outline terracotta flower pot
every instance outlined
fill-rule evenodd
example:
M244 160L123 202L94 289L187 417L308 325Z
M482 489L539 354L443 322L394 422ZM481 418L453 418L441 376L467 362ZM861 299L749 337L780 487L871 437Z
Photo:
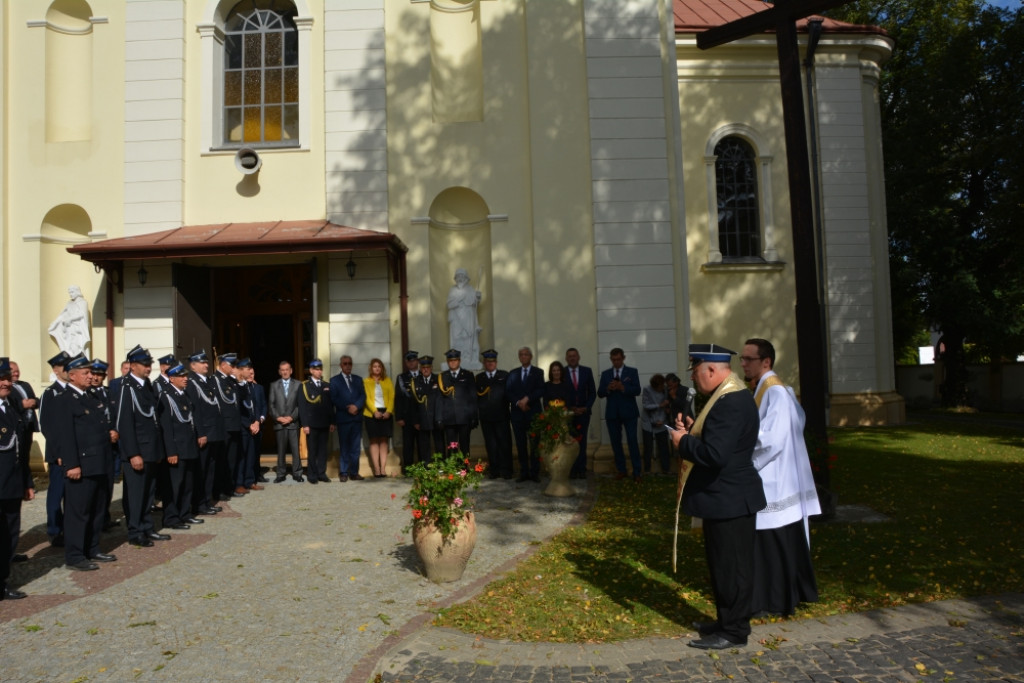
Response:
M546 496L565 497L576 495L576 490L569 482L569 476L573 464L578 455L579 447L575 442L571 444L560 444L549 452L543 454L542 457L547 471L551 478L550 482L543 492Z
M477 533L474 514L469 511L459 523L456 533L444 542L440 533L430 522L416 522L413 527L413 542L426 571L427 578L436 583L454 582L460 580L476 543Z

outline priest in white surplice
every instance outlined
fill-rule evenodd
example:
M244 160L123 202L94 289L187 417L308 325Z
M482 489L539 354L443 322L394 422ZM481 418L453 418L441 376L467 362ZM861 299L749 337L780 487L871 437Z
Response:
M809 516L821 513L804 438L805 415L792 388L784 384L773 370L775 359L775 348L766 339L746 340L741 359L745 379L753 389L760 416L758 441L752 458L763 483L767 506L757 514L755 545L755 576L752 616L792 615L798 603L817 601L817 590L810 554Z

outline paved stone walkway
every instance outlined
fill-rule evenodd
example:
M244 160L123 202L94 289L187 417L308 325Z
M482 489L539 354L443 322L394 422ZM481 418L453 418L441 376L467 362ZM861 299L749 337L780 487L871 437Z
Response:
M63 567L63 554L46 543L43 498L25 505L25 535L21 547L31 555L28 563L15 565L12 583L30 594L25 600L0 602L0 681L247 680L300 681L563 681L570 683L597 681L1024 681L1024 594L920 605L863 614L758 626L748 648L711 654L687 648L684 639L647 639L598 646L493 641L430 626L430 610L468 598L574 519L590 499L580 483L580 498L553 499L540 495L540 485L485 481L479 493L479 541L462 581L439 586L422 578L407 534L400 532L408 517L400 502L408 485L399 479L312 485L286 482L234 501L223 513L148 550L127 546L123 526L105 537L102 548L120 558L92 573L71 572Z

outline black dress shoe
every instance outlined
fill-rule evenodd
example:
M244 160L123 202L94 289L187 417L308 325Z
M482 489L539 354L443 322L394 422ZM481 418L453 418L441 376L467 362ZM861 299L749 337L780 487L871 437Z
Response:
M330 483L332 481L327 475L323 475L318 477L318 481L326 483Z
M120 524L120 520L113 520L106 522L103 526L103 531L109 531L114 528L118 527Z
M342 474L339 477L339 481L343 483L347 482L349 479L348 475Z
M319 483L318 479L314 477L310 477L308 480L308 483L313 484L315 484L314 485Z
M364 480L363 476L357 473L355 474L349 475L349 479L353 480L354 481L359 481Z
M65 565L70 569L81 571L87 571L98 570L98 565L88 560L83 560L79 562Z
M281 483L285 481L287 477L283 475L279 475L274 479L274 483Z
M692 640L687 644L691 647L707 650L721 650L746 646L746 642L740 643L736 643L730 640L721 634L715 633L703 637L697 640Z
M702 636L707 636L715 633L719 631L721 627L717 622L708 622L694 621L691 625L693 629L697 631Z
M152 547L154 544L154 542L148 538L144 537L142 538L130 539L129 542L131 545L139 547Z
M50 537L50 542L51 546L56 547L64 547L64 534L59 534Z
M256 478L256 482L261 483L268 483L269 479L261 474L260 476Z
M0 593L0 600L9 600L22 599L27 597L25 593L9 587L5 587Z
M216 515L218 511L211 507L202 507L197 510L197 515L210 515L208 516Z
M232 498L229 494L222 493L218 496L218 501L228 501Z
M90 558L91 561L96 562L102 562L104 563L113 562L117 560L116 556L112 554L101 553L97 553Z
M21 553L17 553L11 557L11 563L18 563L27 562L28 558L27 554Z
M182 523L175 524L171 525L170 524L170 528L178 530L187 530L191 528L190 524Z
M293 480L296 482L300 483L304 481L305 480L303 476L301 475L293 475Z
M203 524L205 520L200 519L192 517L190 517L183 520L187 523L193 525L199 524Z
M147 532L146 535L147 538L154 541L159 541L170 540L171 536L166 534L162 534L157 532Z
M223 511L223 507L218 505L214 505L212 506L211 506L214 511L219 513Z

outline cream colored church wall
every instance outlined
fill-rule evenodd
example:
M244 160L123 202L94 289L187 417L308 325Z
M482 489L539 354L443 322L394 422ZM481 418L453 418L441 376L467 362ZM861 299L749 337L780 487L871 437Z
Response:
M756 336L770 339L777 349L780 375L789 383L798 383L794 308L795 286L792 263L792 248L782 115L774 43L765 41L761 47L740 49L725 46L699 53L693 45L679 50L680 102L683 124L683 163L686 182L687 247L690 282L690 307L693 342L714 342L740 352L745 339ZM753 144L757 156L771 156L769 176L773 244L783 265L772 268L727 264L708 267L711 221L718 219L709 213L709 182L705 164L706 147L717 131L734 124L744 124L756 135L755 139L739 134ZM758 191L766 191L762 176Z
M321 219L326 217L324 145L324 18L321 2L311 1L297 3L301 12L309 11L312 19L308 65L308 82L300 82L300 88L307 92L310 117L309 144L307 149L258 149L264 165L256 175L244 176L234 167L235 150L212 150L203 141L204 93L204 69L210 68L204 60L200 35L196 29L206 18L208 0L192 0L186 4L185 24L184 183L183 224L198 224L298 219ZM230 8L232 2L223 2L223 6Z
M124 44L122 40L125 6L121 1L94 0L61 5L72 9L71 16L49 11L52 3L37 1L5 3L4 47L6 54L18 54L17 69L5 68L6 134L4 217L4 297L7 308L5 323L10 329L5 351L20 363L24 379L38 387L50 374L44 361L58 351L46 329L68 301L67 286L78 284L91 308L93 351L105 353L105 305L101 275L95 273L92 266L66 253L66 247L93 237L116 233L122 221L122 168ZM64 90L61 84L72 80L77 86L67 92L90 93L79 112L63 101L61 112L53 112L53 93ZM69 27L78 33L61 32Z
M493 340L503 367L516 365L515 350L524 345L533 346L538 366L563 357L566 346L576 345L593 359L596 332L588 164L587 115L580 4L576 2L480 2L482 121L437 122L431 85L430 4L394 0L386 4L389 227L408 245L410 348L437 356L448 347L444 300L439 293L449 291L456 267L466 268L475 287L481 277L491 301L481 301L481 313L493 321L493 329L483 332L483 340ZM480 198L490 217L483 235L479 231L469 240L454 235L470 227L462 214L449 217L452 240L441 236L429 216L436 198L450 188L466 188Z

